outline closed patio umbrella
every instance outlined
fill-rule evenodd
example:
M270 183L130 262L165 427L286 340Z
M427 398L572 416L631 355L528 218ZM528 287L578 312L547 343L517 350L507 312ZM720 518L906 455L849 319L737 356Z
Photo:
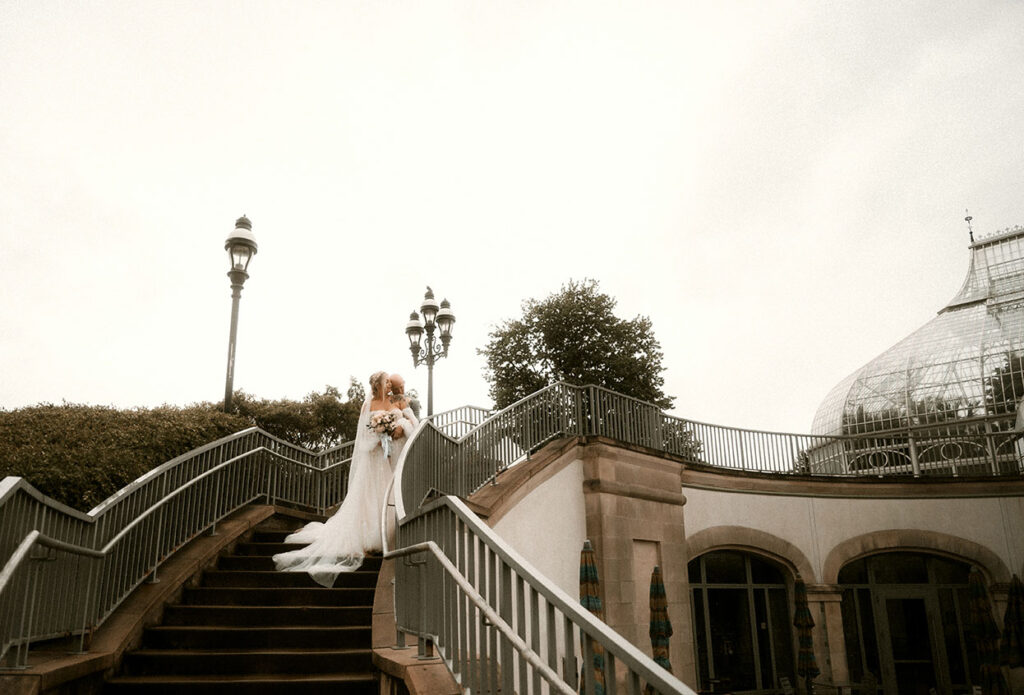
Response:
M604 617L600 593L600 585L594 550L589 540L586 540L581 552L580 565L580 603L598 618L603 621ZM603 645L589 638L585 638L592 652L593 658L592 664L594 688L593 695L604 695L605 691ZM585 662L581 671L580 692L586 692L586 681L585 674L587 665Z
M649 595L650 599L650 620L649 631L652 647L652 655L655 662L670 673L672 669L669 657L669 640L673 633L672 627L667 612L667 600L662 573L659 566L655 566L651 575ZM645 689L645 695L650 695L656 691L648 684Z
M1024 667L1024 588L1018 575L1014 574L1011 581L1003 623L1003 630L1000 648L1000 663L1011 668Z
M798 641L797 668L797 675L805 678L807 693L812 692L812 679L821 673L817 664L813 646L813 629L815 624L808 605L806 584L799 576L795 582L794 593L794 599L795 607L793 624L797 631Z
M972 568L969 577L968 593L969 597L968 628L977 648L980 665L980 684L983 695L1011 695L999 664L999 653L998 644L1000 633L993 616L992 604L981 572L976 568Z

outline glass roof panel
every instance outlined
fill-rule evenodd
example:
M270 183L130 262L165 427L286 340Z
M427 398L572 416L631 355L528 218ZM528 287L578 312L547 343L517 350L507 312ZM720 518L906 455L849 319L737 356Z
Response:
M968 275L958 295L930 321L840 382L824 399L815 416L811 430L816 434L855 434L983 415L1013 415L1024 392L1021 373L1024 369L1024 228L1018 227L972 243Z

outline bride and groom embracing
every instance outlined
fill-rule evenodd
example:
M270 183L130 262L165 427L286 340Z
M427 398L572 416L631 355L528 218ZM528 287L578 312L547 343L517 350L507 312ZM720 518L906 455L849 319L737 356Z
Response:
M302 548L275 555L274 559L277 570L307 572L318 584L330 588L339 573L358 570L366 553L382 550L381 511L393 473L394 467L408 438L419 422L404 394L404 380L397 374L389 375L383 371L372 374L369 381L371 394L364 402L359 417L348 477L347 493L340 507L325 523L311 522L286 538L284 542L309 544Z

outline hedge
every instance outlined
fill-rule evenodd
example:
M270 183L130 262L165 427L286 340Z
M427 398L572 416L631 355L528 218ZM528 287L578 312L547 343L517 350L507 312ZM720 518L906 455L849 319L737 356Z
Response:
M78 510L86 511L149 470L195 448L248 427L255 425L282 439L312 449L322 449L353 439L363 394L354 382L345 401L337 389L328 385L323 393L312 392L303 400L258 400L240 391L234 398L234 413L224 413L220 404L202 403L182 407L166 405L155 408L118 409L113 407L76 404L43 404L12 410L0 410L0 478L20 475L43 493Z

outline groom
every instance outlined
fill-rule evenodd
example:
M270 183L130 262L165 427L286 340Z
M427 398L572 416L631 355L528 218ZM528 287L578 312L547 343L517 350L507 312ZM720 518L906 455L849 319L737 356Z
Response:
M399 374L395 373L390 375L391 390L390 399L393 404L400 408L410 407L418 420L420 416L420 402L416 399L407 399L405 392L405 382L403 377Z

